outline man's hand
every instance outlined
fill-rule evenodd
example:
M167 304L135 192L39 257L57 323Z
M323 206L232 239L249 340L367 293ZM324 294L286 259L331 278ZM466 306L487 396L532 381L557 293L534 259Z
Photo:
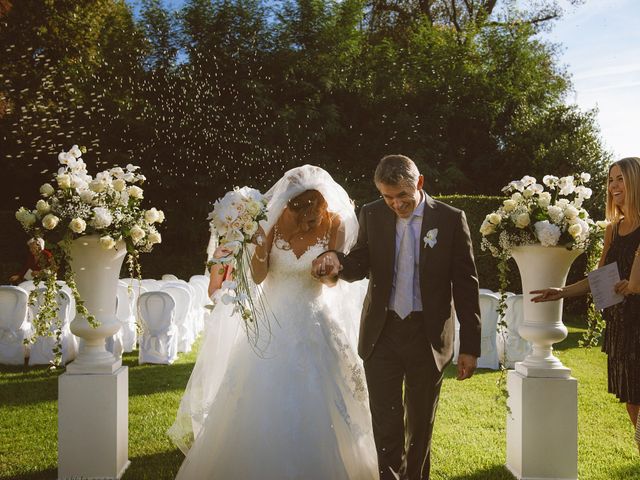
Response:
M457 368L458 372L457 376L457 380L464 380L471 377L476 369L477 363L477 357L469 354L459 354L458 359Z
M337 281L338 273L343 268L335 252L327 252L313 260L311 273L313 277L324 283L333 284Z

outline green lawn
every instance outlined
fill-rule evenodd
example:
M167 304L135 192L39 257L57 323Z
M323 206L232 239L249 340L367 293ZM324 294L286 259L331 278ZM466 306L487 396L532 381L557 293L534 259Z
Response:
M496 396L498 372L480 370L470 381L458 382L453 378L454 371L450 366L443 386L433 442L432 475L433 480L474 479L512 479L505 467L505 400ZM640 458L632 438L633 432L624 408L612 395L607 394L605 356L597 349L581 349L576 346L580 330L572 327L569 338L559 345L557 353L579 382L579 472L581 480L640 479ZM57 373L50 373L44 368L18 368L2 366L0 373L0 479L50 479L56 477L57 443ZM149 365L137 366L137 354L126 354L123 361L130 367L129 440L129 457L132 462L123 479L174 479L183 456L170 442L164 433L172 420L196 357L197 345L195 351L183 356L172 366Z

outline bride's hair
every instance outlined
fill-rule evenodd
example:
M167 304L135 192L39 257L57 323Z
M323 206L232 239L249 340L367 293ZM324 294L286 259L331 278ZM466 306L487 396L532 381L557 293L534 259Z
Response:
M312 190L307 190L288 201L288 208L297 215L297 220L299 227L306 221L316 218L323 220L329 218L327 201L319 191L311 189Z

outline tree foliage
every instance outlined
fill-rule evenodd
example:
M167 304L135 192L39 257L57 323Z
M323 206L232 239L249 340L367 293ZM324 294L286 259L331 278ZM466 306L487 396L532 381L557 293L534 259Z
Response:
M556 48L536 35L562 13L556 0L541 0L522 10L522 2L489 0L187 0L179 11L171 11L164 0L140 0L137 15L124 0L0 0L0 153L18 183L5 189L7 209L32 201L59 151L75 143L88 147L87 159L101 165L140 163L150 180L146 193L167 212L166 248L186 243L193 254L203 250L207 234L206 213L213 201L234 185L248 184L264 190L290 167L310 162L327 168L361 204L378 196L370 178L379 158L387 153L405 153L414 159L425 176L428 192L439 194L495 194L507 181L529 174L537 176L589 171L598 194L603 192L605 165L611 160L600 139L595 114L565 103L571 80L557 60Z

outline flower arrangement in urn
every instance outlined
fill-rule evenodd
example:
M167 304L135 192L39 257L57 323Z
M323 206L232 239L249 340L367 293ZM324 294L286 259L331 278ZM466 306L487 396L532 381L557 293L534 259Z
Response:
M100 247L107 250L125 247L128 254L127 260L131 276L140 277L139 253L151 251L153 245L161 242L161 236L155 225L164 221L164 213L156 208L142 209L143 190L140 186L146 178L137 172L139 167L129 164L126 168L116 167L97 173L94 178L88 174L86 165L81 157L87 150L74 145L71 149L58 155L60 167L52 182L43 184L40 188L41 197L32 210L21 207L15 215L27 233L35 238L42 238L53 255L54 263L34 278L35 287L45 282L46 289L41 307L34 324L36 336L49 334L56 317L56 296L61 287L56 281L59 267L64 270L64 279L74 295L77 313L86 316L90 324L97 326L95 318L86 308L75 284L74 273L69 264L71 260L70 249L72 241L85 235L98 235ZM57 335L61 327L56 325Z
M583 206L583 202L591 197L593 191L584 185L590 180L590 174L583 172L579 175L560 177L545 175L540 185L534 177L525 176L520 180L512 181L501 190L509 196L500 208L486 216L479 230L483 236L482 249L490 251L496 258L509 258L512 247L524 245L537 244L544 246L563 246L570 249L586 249L592 240L601 236L606 223L593 221Z
M592 196L592 190L585 185L592 178L588 172L582 174L560 177L549 175L544 176L540 185L534 177L526 175L522 179L509 182L501 191L508 196L500 208L486 216L480 228L482 236L481 248L488 251L498 259L498 275L501 293L498 311L502 317L506 307L507 274L509 270L507 262L514 247L538 244L545 247L561 246L570 249L585 250L596 240L602 238L606 225L605 221L594 222L582 204Z

